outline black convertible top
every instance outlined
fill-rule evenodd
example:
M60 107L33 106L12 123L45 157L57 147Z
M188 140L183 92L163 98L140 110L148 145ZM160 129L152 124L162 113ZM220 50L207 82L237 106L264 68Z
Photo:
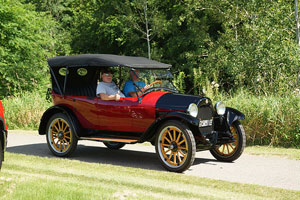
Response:
M169 64L162 63L142 57L124 56L115 55L109 54L80 54L82 55L60 56L48 59L48 63L50 67L77 67L82 66L105 67L112 67L117 66L130 67L142 69L142 68L151 69L167 69L171 67L171 65Z

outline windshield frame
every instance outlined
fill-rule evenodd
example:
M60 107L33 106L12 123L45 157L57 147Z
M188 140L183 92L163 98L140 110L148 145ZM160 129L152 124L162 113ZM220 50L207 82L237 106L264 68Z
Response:
M172 80L173 78L173 76L171 72L170 73L170 68L166 70L167 69L144 69L134 68L130 68L130 72L133 72L131 73L130 74L130 78L133 83L133 84L137 90L136 91L137 96L140 102L140 97L139 97L138 92L139 90L142 94L142 97L149 93L153 90L161 90L178 93L179 91L174 84ZM172 87L173 88L163 87L152 87L148 89L148 90L152 90L149 92L148 91L147 93L147 89L144 93L141 89L135 82L133 77L133 73L139 80L141 77L140 75L139 77L139 73L136 73L136 70L143 71L149 71L150 75L154 77L155 80L167 80L170 84ZM156 71L167 71L167 76L171 76L168 78L169 77L164 78L157 76L158 75L154 72Z

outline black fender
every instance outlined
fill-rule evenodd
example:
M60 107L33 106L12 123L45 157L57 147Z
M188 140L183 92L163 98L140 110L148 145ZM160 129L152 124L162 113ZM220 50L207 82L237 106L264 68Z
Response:
M186 113L182 112L168 112L170 113L163 114L158 117L157 118L151 125L144 134L140 137L139 142L143 142L152 140L155 137L158 127L162 125L165 121L170 120L176 120L184 122L184 123L189 125L198 127L199 123L199 120L196 118Z
M232 124L233 123L238 120L243 120L245 119L245 115L239 111L235 109L230 107L226 107L226 110L224 116L225 118L226 116L227 122L229 126L229 128Z
M169 113L158 118L158 120L164 120L170 118L176 118L180 120L182 120L187 123L192 125L197 126L199 125L199 120L196 118L186 113L182 112L169 112Z
M45 135L47 130L46 131L46 127L50 118L55 114L58 113L62 113L64 114L69 118L71 123L75 130L75 135L78 139L79 138L79 134L81 131L81 127L75 115L71 109L65 106L60 105L56 105L49 108L45 111L40 121L39 129L38 130L40 135Z

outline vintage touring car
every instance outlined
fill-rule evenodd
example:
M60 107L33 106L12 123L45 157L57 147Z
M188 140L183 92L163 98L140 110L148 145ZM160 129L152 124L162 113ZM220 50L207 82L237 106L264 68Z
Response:
M6 149L7 141L7 126L5 122L4 114L4 110L1 100L0 103L0 170L2 166L2 162L4 161L4 153Z
M193 164L196 151L209 150L217 160L230 162L236 160L243 152L246 140L244 130L239 121L244 119L244 115L235 109L227 107L221 102L217 102L214 107L209 97L187 95L178 93L172 82L171 65L158 62L141 57L122 56L106 54L82 54L84 55L60 56L48 60L51 74L52 88L48 90L48 95L52 95L53 106L46 110L41 119L39 130L40 135L46 134L48 146L52 153L57 156L69 156L76 148L78 140L87 140L102 141L109 149L120 149L126 144L149 142L155 146L157 155L162 164L168 171L181 172L187 169ZM121 90L125 80L130 79L129 73L139 71L139 79L152 86L144 92L135 84L136 89L142 93L136 97L121 97L119 101L108 101L96 96L96 88L99 81L101 70L108 67L114 71L115 81Z

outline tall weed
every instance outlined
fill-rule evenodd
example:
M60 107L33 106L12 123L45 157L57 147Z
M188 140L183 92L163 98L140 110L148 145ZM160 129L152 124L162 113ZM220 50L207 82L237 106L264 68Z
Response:
M39 125L40 120L44 111L51 105L45 98L45 94L41 94L37 92L25 92L21 94L16 96L6 98L2 100L3 105L5 109L5 117L7 125L9 129L37 129Z
M300 96L295 94L290 94L283 96L276 95L268 96L259 96L253 95L243 90L232 96L223 97L223 100L226 101L227 106L235 108L239 110L245 114L246 119L242 121L247 135L247 140L248 144L259 145L268 145L288 147L296 147L300 148Z

